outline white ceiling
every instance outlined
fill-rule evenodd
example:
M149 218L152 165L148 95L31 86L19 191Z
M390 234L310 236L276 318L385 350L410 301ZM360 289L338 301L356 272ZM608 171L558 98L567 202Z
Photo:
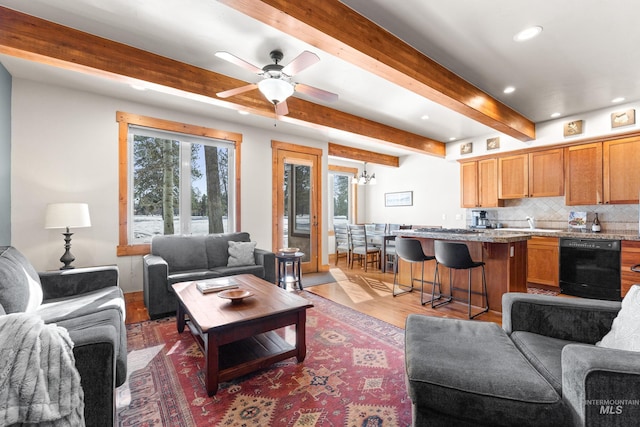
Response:
M560 2L521 0L448 0L444 2L417 0L342 0L346 4L455 73L536 123L548 120L554 111L569 116L609 106L613 98L623 96L628 101L640 100L640 51L636 45L640 37L640 28L635 21L640 14L640 3L632 0L564 0ZM341 99L330 107L443 142L451 138L464 139L499 133L487 127L369 73L212 0L29 0L0 0L0 5L248 82L258 82L258 76L213 56L217 50L227 51L259 67L271 62L268 52L277 48L284 52L284 65L305 49L320 55L321 62L295 76L297 81L339 94ZM128 85L1 55L0 62L16 77L38 80L206 115L272 129L274 120L258 116L242 116L228 109L155 91L134 91ZM401 154L407 151L345 133L305 128L289 123L277 122L280 131L351 145L390 154ZM544 29L540 37L524 43L514 42L513 35L530 25L541 25ZM517 90L508 96L501 91L509 84ZM296 94L301 98L322 104L315 99ZM429 120L419 119L427 113Z

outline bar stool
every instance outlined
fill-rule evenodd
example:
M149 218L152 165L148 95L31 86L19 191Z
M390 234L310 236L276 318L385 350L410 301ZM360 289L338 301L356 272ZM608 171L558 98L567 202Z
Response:
M441 286L439 278L439 264L443 265L449 269L450 296L448 300L434 305L432 294L432 309L451 301L453 290L453 284L451 278L451 271L455 269L468 270L468 315L470 320L481 314L489 310L485 272L484 267L485 263L480 261L478 262L472 260L467 245L463 243L446 241L436 240L434 246L436 265L434 276L434 290L436 281ZM472 268L482 267L482 282L483 290L482 295L486 304L481 312L471 315L471 274Z
M437 298L434 297L435 285L432 281L432 299L428 301L423 301L424 289L424 262L436 259L435 257L427 255L423 251L421 242L417 239L407 238L397 238L395 242L395 248L397 257L410 263L410 268L411 286L397 283L398 269L394 268L394 280L393 297L413 291L414 287L414 281L421 281L421 304L423 305L435 299L441 299L440 291ZM414 278L413 273L413 265L416 263L421 263L421 279ZM398 287L406 289L400 292L395 292Z

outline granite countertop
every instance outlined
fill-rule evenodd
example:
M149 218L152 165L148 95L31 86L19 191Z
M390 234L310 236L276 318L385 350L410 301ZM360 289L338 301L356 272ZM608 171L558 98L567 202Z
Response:
M570 230L554 231L536 230L532 231L524 229L516 231L512 230L492 229L479 230L459 229L432 229L428 230L400 230L394 231L394 234L405 237L416 237L445 240L471 241L497 243L508 243L529 240L532 236L553 237L564 237L588 239L604 239L640 241L640 235L637 231L625 230L608 230L597 233L586 231L583 232Z

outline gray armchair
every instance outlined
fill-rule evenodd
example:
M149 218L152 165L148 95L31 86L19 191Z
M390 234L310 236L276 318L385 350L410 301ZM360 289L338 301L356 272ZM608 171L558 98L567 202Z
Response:
M415 426L430 425L553 426L617 426L636 425L640 415L640 353L599 347L594 345L608 333L621 306L618 302L513 293L503 295L503 319L502 328L493 323L410 315L406 321L405 354L409 395L413 406L413 421Z
M640 418L640 353L599 347L594 345L610 331L612 323L620 309L621 303L590 299L555 297L514 293L503 296L503 328L531 363L562 395L564 402L572 409L576 425L635 425ZM637 402L629 404L624 400Z

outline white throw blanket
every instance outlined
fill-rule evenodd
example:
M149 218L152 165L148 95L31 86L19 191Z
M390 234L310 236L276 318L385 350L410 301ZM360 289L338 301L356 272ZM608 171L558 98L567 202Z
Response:
M36 423L42 426L84 426L84 408L83 393L73 354L73 343L65 329L54 324L45 324L38 315L24 313L14 313L0 316L0 426L25 423Z

